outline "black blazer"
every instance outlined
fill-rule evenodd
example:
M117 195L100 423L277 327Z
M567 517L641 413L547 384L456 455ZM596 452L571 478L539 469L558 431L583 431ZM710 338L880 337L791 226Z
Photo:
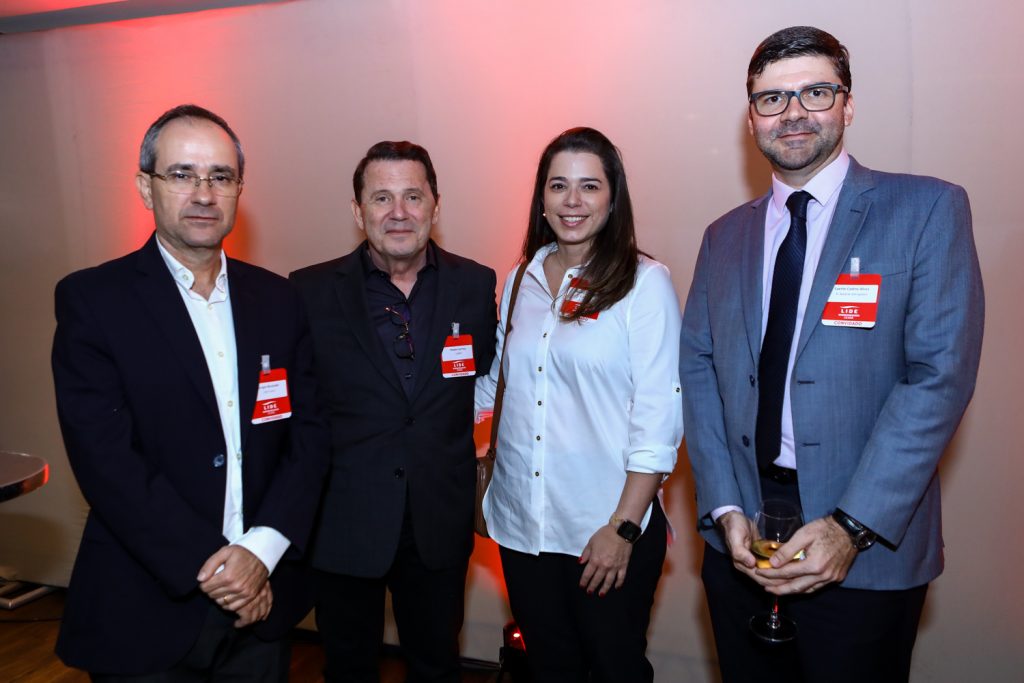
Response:
M494 356L496 319L494 270L437 248L437 292L430 337L422 347L417 339L417 355L423 348L424 360L414 392L408 397L368 315L360 247L344 257L297 271L290 276L306 305L313 335L318 383L327 404L332 440L332 465L313 548L312 564L323 571L378 578L391 566L398 545L407 499L410 505L417 548L426 567L433 569L456 566L471 554L475 471L473 416L474 376L446 379L441 376L440 355L452 322L460 322L460 334L471 334L477 374L487 374Z
M95 672L135 674L164 670L182 657L193 643L211 602L197 587L196 574L206 559L227 542L222 533L225 486L225 447L213 387L199 340L175 282L151 237L140 251L66 277L56 287L56 330L52 359L59 419L69 460L83 494L91 506L71 581L56 652L67 664ZM314 384L308 327L296 295L285 279L264 270L229 258L227 267L237 349L243 468L244 524L272 526L293 543L271 578L275 604L268 620L252 627L261 638L279 638L307 612L310 606L299 560L308 538L327 465L327 430L314 408ZM261 354L269 354L272 366L287 369L293 416L289 419L252 425Z

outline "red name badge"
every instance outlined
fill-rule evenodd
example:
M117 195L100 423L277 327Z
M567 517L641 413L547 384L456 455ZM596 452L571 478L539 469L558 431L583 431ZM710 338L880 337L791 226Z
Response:
M876 325L878 300L882 278L880 274L841 274L837 280L826 304L822 316L822 324L829 326L865 328L870 329Z
M446 338L441 358L442 376L446 378L454 378L476 375L475 362L473 355L472 336L467 334L458 335L450 335Z
M288 393L286 371L283 367L266 371L261 371L255 407L252 419L252 424L259 424L287 418L291 416L290 400Z
M571 316L579 307L584 297L587 283L579 278L573 278L570 282L570 287L563 301L560 312L563 317ZM600 312L595 312L581 317L584 319L597 320Z

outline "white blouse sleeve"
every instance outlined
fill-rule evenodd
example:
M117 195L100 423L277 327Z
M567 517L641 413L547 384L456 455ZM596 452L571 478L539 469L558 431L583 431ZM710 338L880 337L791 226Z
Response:
M679 302L667 268L662 264L645 259L641 263L636 284L628 296L627 322L630 369L633 381L632 408L629 420L629 444L623 455L627 471L670 474L676 464L677 452L683 436L682 401L679 377L679 340L681 321Z

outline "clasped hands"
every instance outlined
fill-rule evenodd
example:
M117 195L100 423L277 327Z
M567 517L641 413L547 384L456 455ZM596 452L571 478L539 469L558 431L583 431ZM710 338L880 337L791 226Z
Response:
M271 610L273 599L267 568L259 558L246 548L236 545L228 545L221 548L207 559L196 576L200 589L223 609L237 613L240 618L233 623L237 629L267 618Z
M758 535L754 522L738 511L730 511L721 516L717 523L722 532L735 568L748 576L772 594L779 595L812 593L832 583L843 581L857 554L848 534L830 516L815 520L799 528L789 540L776 550L770 560L771 568L759 569L749 547ZM803 550L804 559L795 561Z

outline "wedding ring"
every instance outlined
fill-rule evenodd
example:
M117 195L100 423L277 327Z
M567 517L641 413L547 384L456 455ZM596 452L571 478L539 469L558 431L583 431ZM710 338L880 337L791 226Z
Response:
M226 605L227 604L229 603L229 597L226 595L222 597L222 603Z

